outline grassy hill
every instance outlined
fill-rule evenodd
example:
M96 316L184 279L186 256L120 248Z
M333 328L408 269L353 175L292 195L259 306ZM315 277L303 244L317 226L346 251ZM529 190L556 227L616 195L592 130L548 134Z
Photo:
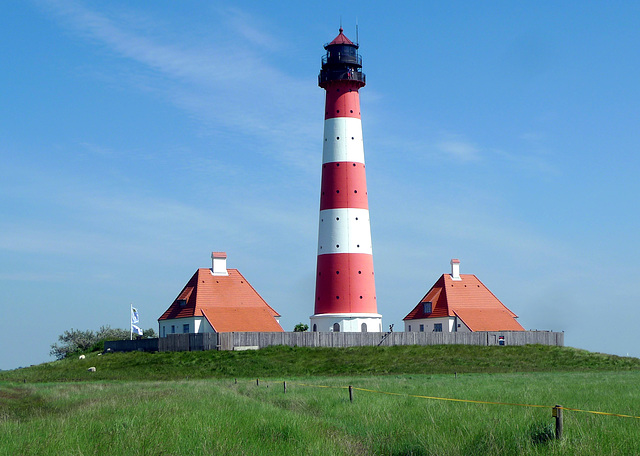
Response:
M86 360L68 359L0 373L0 454L41 455L79 454L142 455L190 455L195 454L244 455L301 454L308 455L511 455L640 454L640 440L636 439L638 419L565 410L564 440L553 440L553 404L579 409L640 416L640 360L559 347L404 346L327 349L273 347L249 352L134 353L88 354ZM356 387L354 403L349 402L347 384ZM430 396L471 401L467 402L441 400ZM87 373L88 366L96 366L97 373ZM284 394L282 380L287 380L288 388Z
M137 352L104 354L88 353L86 359L80 361L76 357L11 371L0 372L0 380L13 381L41 382L100 380L166 380L214 378L270 378L349 375L426 374L528 372L631 370L640 370L640 359L595 353L572 348L535 345L524 346L490 347L458 345L428 346L359 347L347 348L270 347L261 350L236 352L228 351L143 353ZM97 368L97 373L88 373L87 369L93 365Z

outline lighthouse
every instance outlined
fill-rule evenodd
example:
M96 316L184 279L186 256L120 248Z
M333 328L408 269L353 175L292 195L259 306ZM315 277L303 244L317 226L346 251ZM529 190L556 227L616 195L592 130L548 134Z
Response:
M323 57L318 83L326 92L319 224L314 315L310 317L312 331L355 332L382 332L382 317L377 311L371 235L365 169L364 150L359 99L359 89L365 86L365 75L362 71L362 59L358 51L359 45L349 40L340 27L338 36L324 47L326 53Z

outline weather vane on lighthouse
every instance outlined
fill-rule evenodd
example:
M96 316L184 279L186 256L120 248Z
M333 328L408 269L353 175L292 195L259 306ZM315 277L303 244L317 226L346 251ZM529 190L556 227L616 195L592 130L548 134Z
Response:
M324 46L326 53L322 58L322 66L317 83L326 91L321 190L314 315L310 316L312 331L382 332L382 317L377 311L371 237L359 96L359 89L365 86L365 75L362 71L362 59L358 51L359 45L348 40L340 26L338 37Z

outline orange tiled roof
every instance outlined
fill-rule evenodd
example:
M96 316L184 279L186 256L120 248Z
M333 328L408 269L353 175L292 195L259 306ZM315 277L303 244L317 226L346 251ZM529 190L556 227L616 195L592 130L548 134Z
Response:
M403 320L457 316L473 331L499 331L504 330L521 331L525 329L516 321L517 315L511 311L473 274L460 274L461 280L452 280L450 274L443 274L417 305ZM432 310L431 314L425 314L423 302L432 302Z
M243 331L284 331L274 318L280 316L274 309L270 307L237 269L227 269L229 276L213 276L209 268L199 268L174 301L158 320L163 320L199 316L205 316L217 332Z
M282 328L275 319L267 307L256 308L230 307L220 307L213 309L203 309L203 313L214 329L218 332L283 332Z

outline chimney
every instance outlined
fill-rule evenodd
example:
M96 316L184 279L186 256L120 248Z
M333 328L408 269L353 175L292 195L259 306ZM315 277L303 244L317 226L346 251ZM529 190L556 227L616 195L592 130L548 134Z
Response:
M212 266L211 271L212 275L217 276L228 276L226 265L227 254L224 252L212 252L211 256L212 260Z
M456 259L452 259L450 263L451 265L451 276L452 280L461 280L460 273L460 260Z

